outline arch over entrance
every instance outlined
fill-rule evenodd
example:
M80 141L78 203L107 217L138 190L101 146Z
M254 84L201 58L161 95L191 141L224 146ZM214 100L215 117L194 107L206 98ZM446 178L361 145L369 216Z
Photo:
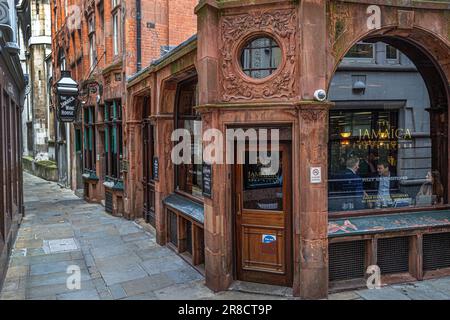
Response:
M432 157L432 168L439 171L444 181L445 195L445 204L450 197L450 192L447 180L450 179L448 151L449 145L448 139L449 135L450 85L450 63L448 56L450 45L445 40L429 31L422 28L414 28L406 31L396 27L386 27L373 31L357 36L347 44L346 50L339 54L339 63L334 63L332 76L329 77L328 90L339 65L349 50L356 44L360 42L372 43L383 42L394 47L403 53L414 63L424 82L428 92L430 105L429 111L430 116L432 147L432 154L437 155Z

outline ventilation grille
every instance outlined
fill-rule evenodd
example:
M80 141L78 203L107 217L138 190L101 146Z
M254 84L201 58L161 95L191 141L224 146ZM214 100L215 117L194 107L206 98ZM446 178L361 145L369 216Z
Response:
M333 243L329 245L329 281L335 281L353 279L364 278L365 272L365 262L366 248L365 241L353 241L351 242Z
M437 234L428 234L423 236L423 265L425 271L441 269L450 267L450 233L441 233Z
M113 213L113 196L111 192L105 192L105 211L109 213Z
M403 273L409 271L409 237L396 237L394 238L389 238L379 239L377 243L378 250L377 255L377 263L381 270L381 274L386 274Z

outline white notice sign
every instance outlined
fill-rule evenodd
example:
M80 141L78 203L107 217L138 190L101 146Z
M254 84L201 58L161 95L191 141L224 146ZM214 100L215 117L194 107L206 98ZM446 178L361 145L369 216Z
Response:
M310 170L310 182L313 184L318 184L322 183L322 172L321 167L311 167Z

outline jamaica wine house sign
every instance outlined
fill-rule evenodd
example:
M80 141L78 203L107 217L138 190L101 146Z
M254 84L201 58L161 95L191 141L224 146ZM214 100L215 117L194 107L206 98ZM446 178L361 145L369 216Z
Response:
M73 122L76 120L78 101L78 84L71 78L70 71L61 71L61 79L57 82L56 87L58 98L58 118L60 122Z

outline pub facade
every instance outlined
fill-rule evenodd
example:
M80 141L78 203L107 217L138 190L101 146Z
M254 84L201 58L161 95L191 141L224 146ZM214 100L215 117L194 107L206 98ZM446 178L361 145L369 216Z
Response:
M450 273L450 236L448 134L448 110L450 67L448 60L450 41L448 33L450 5L445 3L417 2L407 5L400 1L382 2L375 6L369 1L261 1L201 1L196 8L198 20L197 34L128 79L124 134L127 167L124 171L125 211L129 218L144 218L155 228L158 243L172 248L204 274L206 285L214 291L226 290L236 280L292 287L294 295L304 298L324 298L329 291L365 286L368 275L380 273L382 283L420 280ZM357 102L342 97L334 85L342 59L352 55L364 59L373 43L392 47L385 61L401 59L394 51L400 50L422 77L426 93L417 103L408 102L401 93L385 99L374 93L377 84L365 81L359 72L348 75L348 85L354 94L368 94ZM254 129L257 133L277 129L279 134L279 162L275 170L267 170L262 161L247 162L256 152L250 143L237 153L244 163L200 163L188 160L176 165L172 160L172 150L180 141L172 138L172 131L182 128L191 135L189 142L194 154L198 155L207 143L199 137L210 129L217 129L223 133L230 129ZM413 84L403 92L418 89ZM221 152L226 157L228 145Z

